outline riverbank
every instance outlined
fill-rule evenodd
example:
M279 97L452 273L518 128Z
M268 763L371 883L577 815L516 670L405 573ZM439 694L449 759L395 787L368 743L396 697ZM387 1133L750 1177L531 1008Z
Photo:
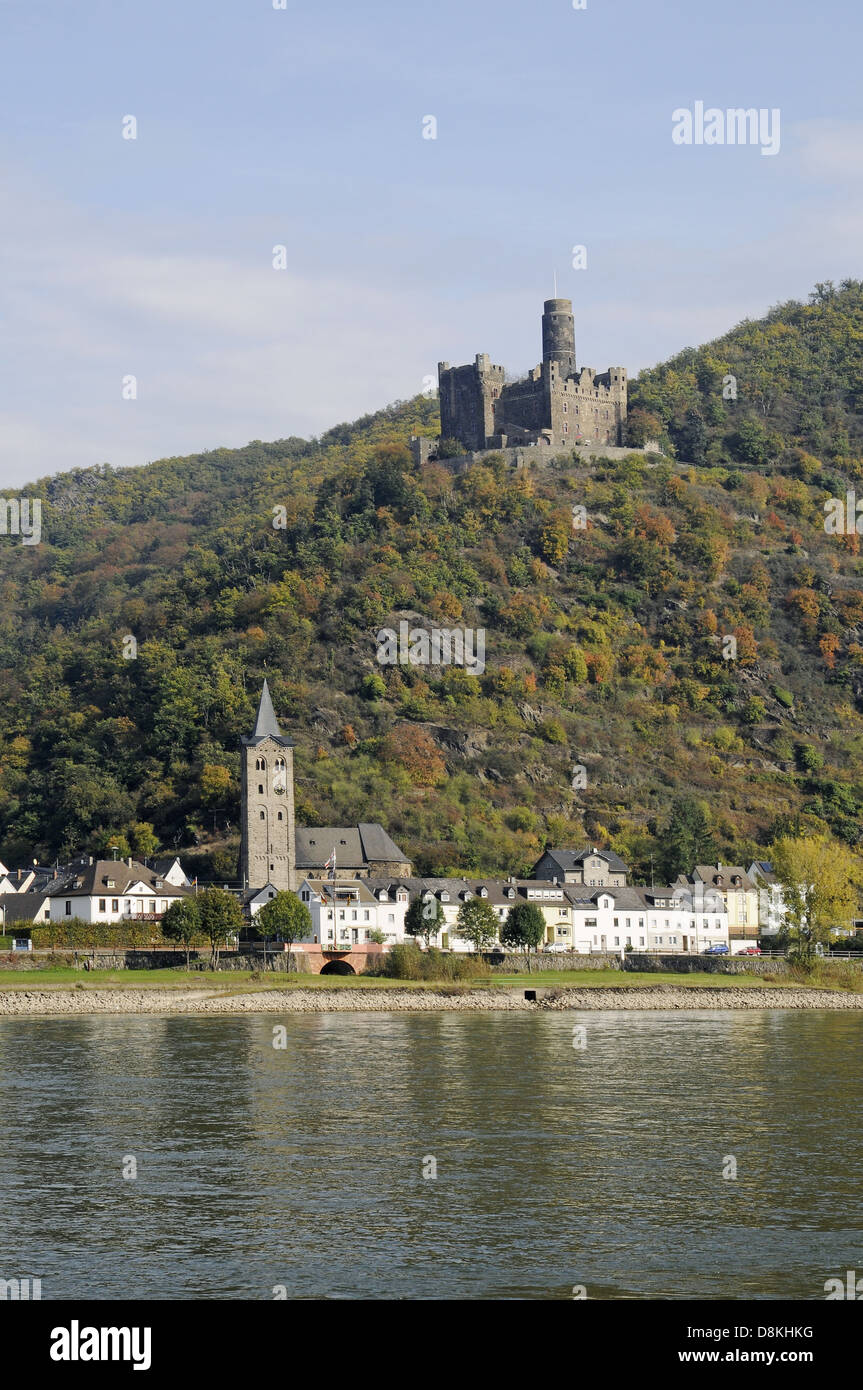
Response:
M174 1015L179 1014L369 1012L409 1011L682 1010L830 1009L863 1011L863 995L816 988L747 986L691 986L646 984L638 988L595 986L583 988L536 989L537 999L527 999L525 987L407 987L392 984L389 988L296 988L245 992L231 989L99 988L16 989L0 991L0 1016L31 1015L144 1014Z

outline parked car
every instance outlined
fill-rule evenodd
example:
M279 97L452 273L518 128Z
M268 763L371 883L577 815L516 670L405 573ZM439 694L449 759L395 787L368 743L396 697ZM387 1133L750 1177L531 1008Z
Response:
M761 955L761 949L757 946L751 946L743 949L739 954L743 955L754 956Z
M729 950L728 945L721 943L717 943L706 948L703 952L703 954L714 955L721 955L728 954Z

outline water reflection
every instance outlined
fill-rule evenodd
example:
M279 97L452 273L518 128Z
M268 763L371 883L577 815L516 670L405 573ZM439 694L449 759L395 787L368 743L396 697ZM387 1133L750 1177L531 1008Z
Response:
M161 1018L136 1016L0 1020L0 1184L8 1271L42 1276L44 1297L269 1298L278 1283L298 1297L569 1297L574 1283L600 1298L818 1298L828 1277L863 1265L856 1158L861 1128L860 1018L851 1013L364 1014ZM126 1155L137 1158L137 1180L121 1176ZM586 1026L586 1048L572 1047L573 1026ZM286 1028L286 1049L273 1048L273 1026ZM437 1178L423 1179L423 1159L436 1160ZM730 1156L737 1162L737 1181L722 1179Z

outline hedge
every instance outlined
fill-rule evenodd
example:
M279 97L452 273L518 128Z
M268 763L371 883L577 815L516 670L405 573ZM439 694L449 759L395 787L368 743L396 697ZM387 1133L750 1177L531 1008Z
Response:
M105 948L146 949L152 947L165 950L176 948L179 952L185 949L181 944L162 936L158 923L125 918L121 923L88 922L74 917L59 921L35 925L27 923L34 949L82 949ZM207 941L202 937L195 941L190 949L205 945Z

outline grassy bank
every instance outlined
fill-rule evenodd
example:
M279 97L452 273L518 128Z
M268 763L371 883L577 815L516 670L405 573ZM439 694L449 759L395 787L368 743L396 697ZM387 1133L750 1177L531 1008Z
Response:
M56 967L37 971L3 971L0 975L0 992L9 989L73 988L86 990L110 988L135 990L151 988L232 992L290 989L356 989L367 990L452 988L452 982L413 981L376 976L326 976L280 972L235 971L227 972L186 971L182 969L92 971L84 973L79 969ZM704 973L681 975L668 972L643 974L622 972L561 970L543 971L541 975L513 974L488 974L460 984L462 989L577 987L618 987L641 989L663 984L671 984L685 989L762 986L766 983L799 986L801 982L787 980L766 982L760 977L744 975L728 976Z

